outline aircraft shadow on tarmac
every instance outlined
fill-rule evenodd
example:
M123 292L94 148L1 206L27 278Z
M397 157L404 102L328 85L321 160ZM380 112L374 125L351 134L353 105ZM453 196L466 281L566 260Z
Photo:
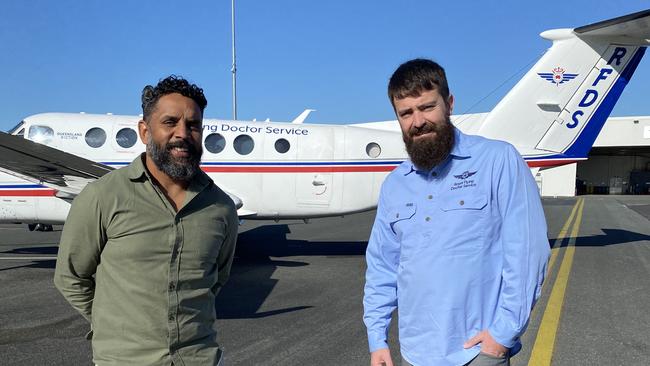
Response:
M365 254L367 241L336 242L297 240L287 239L287 235L291 232L287 224L261 226L239 234L236 253L229 281L219 294L216 301L218 319L244 319L259 318L311 308L312 306L302 304L277 310L258 312L260 308L278 281L270 277L278 267L298 267L310 265L309 263L298 261L275 260L270 257L307 256L361 256Z
M6 251L0 252L0 254L23 255L32 255L55 256L58 251L58 246L45 246L41 247L31 247L15 249L10 250ZM47 269L51 269L55 268L56 263L56 259L48 259L46 260L35 260L28 264L4 268L0 268L0 272L14 269L25 268Z
M612 229L602 228L601 230L604 234L592 236L586 236L576 237L575 246L589 246L593 247L615 245L643 241L650 241L650 235L619 229Z
M635 232L621 229L609 229L603 228L600 230L604 233L600 235L584 236L576 237L575 244L576 247L596 247L614 245L643 241L650 241L650 235ZM568 246L569 236L562 241L561 246L563 247ZM556 239L549 239L549 245L553 246ZM556 242L556 247L558 246Z

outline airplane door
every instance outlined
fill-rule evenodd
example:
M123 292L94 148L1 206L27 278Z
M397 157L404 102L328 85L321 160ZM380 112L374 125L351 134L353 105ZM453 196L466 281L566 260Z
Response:
M290 214L293 212L295 199L295 182L293 173L279 172L268 172L262 175L262 181L263 199L260 200L264 210L263 214L267 216L274 216ZM264 136L264 161L271 163L292 163L296 162L297 152L297 136L285 134L269 134Z
M305 162L305 172L298 172L296 175L296 198L298 206L329 206L332 195L332 191L333 175L330 169L333 157L334 143L334 131L330 128L320 128L318 129L310 129L308 135L302 135L298 137L298 151L297 158L299 162Z

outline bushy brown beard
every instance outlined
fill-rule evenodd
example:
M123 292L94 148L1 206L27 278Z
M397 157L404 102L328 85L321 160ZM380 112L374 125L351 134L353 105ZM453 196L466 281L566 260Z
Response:
M403 133L403 139L405 143L407 152L414 165L420 170L429 171L447 158L454 144L454 128L449 119L442 125L428 122L419 128L411 127L407 133ZM414 137L431 132L435 132L435 134L414 140Z

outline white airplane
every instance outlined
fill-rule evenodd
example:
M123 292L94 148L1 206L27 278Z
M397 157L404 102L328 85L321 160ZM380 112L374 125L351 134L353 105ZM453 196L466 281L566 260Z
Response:
M280 219L337 216L369 210L375 208L380 187L386 175L406 158L398 122L392 121L347 125L302 125L309 111L305 111L293 123L253 122L205 119L203 169L237 204L240 217L255 219ZM636 13L573 29L559 29L543 32L541 36L553 42L552 46L490 113L452 116L452 122L464 132L507 141L517 147L533 171L585 159L597 136L624 88L632 76L650 41L650 10ZM47 113L30 116L23 120L8 134L0 133L0 222L20 222L43 228L65 221L71 202L86 184L113 169L125 166L145 149L136 136L138 116Z

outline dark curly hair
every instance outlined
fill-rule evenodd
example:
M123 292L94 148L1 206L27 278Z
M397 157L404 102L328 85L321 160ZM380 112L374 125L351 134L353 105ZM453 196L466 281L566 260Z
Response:
M142 103L143 119L147 122L149 122L149 118L154 110L159 99L166 94L178 93L195 101L201 110L202 114L207 105L207 101L201 88L194 84L190 84L187 80L179 76L171 75L160 80L156 86L148 85L143 88L141 99Z

